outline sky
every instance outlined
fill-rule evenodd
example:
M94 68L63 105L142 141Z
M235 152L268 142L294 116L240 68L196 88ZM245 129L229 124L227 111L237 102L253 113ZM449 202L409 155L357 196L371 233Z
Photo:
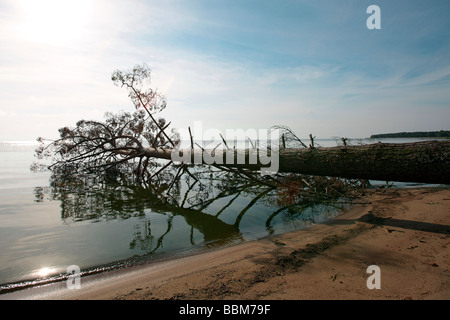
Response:
M125 70L144 63L152 69L152 87L166 96L169 106L160 114L178 128L186 128L201 120L203 129L267 129L274 125L287 125L301 137L307 137L311 133L318 138L344 137L365 138L373 134L406 131L450 130L450 0L369 0L312 1L266 0L148 0L0 0L0 140L33 140L38 137L57 138L59 127L74 126L79 119L102 120L106 112L135 111L125 89L114 86L110 76L114 70ZM368 29L367 22L373 13L366 13L370 4L380 7L380 29Z

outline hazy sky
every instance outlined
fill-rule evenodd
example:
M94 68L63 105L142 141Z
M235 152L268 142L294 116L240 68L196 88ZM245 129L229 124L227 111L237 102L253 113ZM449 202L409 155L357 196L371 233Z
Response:
M189 0L182 1L90 0L0 0L0 140L32 140L39 136L57 137L57 128L74 125L80 119L102 119L106 111L134 111L125 90L114 86L110 76L115 69L126 69L145 62L152 70L152 85L167 96L168 107L163 114L175 127L184 128L202 120L204 128L230 129L267 128L273 125L288 125L302 138L311 133L322 139L334 136L367 137L372 134L388 132L450 129L450 1L378 0L303 1L271 0ZM365 24L369 16L365 11L373 3L381 8L381 30L369 30Z

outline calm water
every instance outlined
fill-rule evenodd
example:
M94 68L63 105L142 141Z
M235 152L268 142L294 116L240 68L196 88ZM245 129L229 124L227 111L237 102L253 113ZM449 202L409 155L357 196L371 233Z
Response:
M0 142L0 290L29 283L38 278L53 277L66 272L67 266L76 265L87 272L125 265L131 263L188 254L211 247L233 244L306 227L335 215L339 212L335 207L317 206L305 209L300 212L283 212L271 217L278 207L263 201L256 203L245 211L253 198L244 195L224 197L199 211L154 209L142 192L116 189L106 190L90 190L76 194L55 195L49 185L49 174L30 172L30 165L34 160L33 153L35 145L31 142ZM337 145L335 140L323 140L317 142L324 146ZM389 139L390 142L402 142L406 139ZM375 142L359 140L355 143Z

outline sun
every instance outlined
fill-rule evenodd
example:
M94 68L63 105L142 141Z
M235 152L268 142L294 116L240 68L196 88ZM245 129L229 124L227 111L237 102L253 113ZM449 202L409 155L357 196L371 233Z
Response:
M25 39L32 41L56 45L69 45L82 38L86 33L86 25L92 13L92 1L88 0L20 0L19 3L23 19L20 32Z

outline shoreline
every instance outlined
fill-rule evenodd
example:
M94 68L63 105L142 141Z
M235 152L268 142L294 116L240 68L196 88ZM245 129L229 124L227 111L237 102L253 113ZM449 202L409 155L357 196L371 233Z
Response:
M294 231L175 259L111 271L81 278L81 289L68 290L65 282L3 294L0 299L89 300L213 300L217 299L246 300L378 299L450 299L450 254L448 248L450 244L450 188L423 188L371 190L363 200L368 203L354 205L334 218L305 229ZM371 265L379 265L381 276L381 289L369 290L366 284L369 275L366 268Z

